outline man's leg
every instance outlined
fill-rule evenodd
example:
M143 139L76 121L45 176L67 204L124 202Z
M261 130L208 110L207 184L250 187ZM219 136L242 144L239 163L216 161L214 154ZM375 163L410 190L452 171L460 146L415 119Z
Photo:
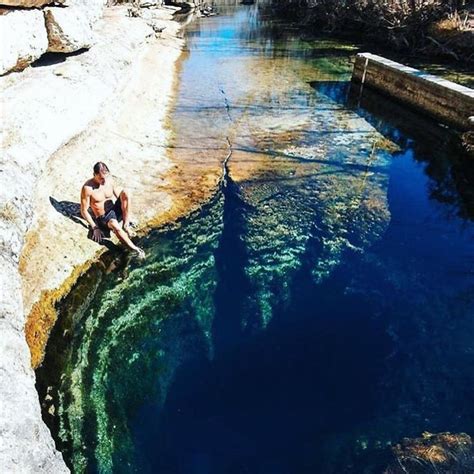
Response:
M126 232L122 228L116 219L111 219L107 224L110 229L116 234L120 241L124 243L129 249L138 252L144 252L133 243Z
M121 207L120 209L120 213L122 217L123 223L123 228L130 238L137 236L134 230L130 226L130 194L127 189L123 189L120 194L118 200Z
M121 204L122 217L123 223L123 227L126 228L129 226L130 214L130 194L127 189L123 189L120 194L119 197Z

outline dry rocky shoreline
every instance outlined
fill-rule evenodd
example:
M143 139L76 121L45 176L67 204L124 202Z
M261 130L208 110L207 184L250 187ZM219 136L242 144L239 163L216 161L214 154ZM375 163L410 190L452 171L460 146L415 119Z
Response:
M87 231L77 217L80 187L91 175L92 165L99 160L107 162L112 171L135 196L135 218L143 229L151 222L155 223L172 218L174 212L180 212L168 190L175 168L165 153L168 134L165 124L173 93L176 71L183 44L180 34L180 26L172 17L177 8L155 5L138 15L131 16L128 6L112 7L94 13L95 21L90 23L92 36L86 33L85 39L93 37L93 46L79 42L79 54L44 59L42 64L0 77L2 96L1 110L3 126L0 169L2 184L0 194L1 283L0 328L2 334L0 370L0 464L6 473L69 472L60 453L56 450L49 431L42 421L33 368L40 363L47 338L55 319L54 303L68 290L78 277L105 249L87 238ZM23 69L35 56L30 54L28 61L18 57L12 70ZM27 14L43 15L42 10L26 10ZM7 40L2 47L2 57L6 55ZM0 18L18 14L15 10ZM32 36L43 37L41 32Z

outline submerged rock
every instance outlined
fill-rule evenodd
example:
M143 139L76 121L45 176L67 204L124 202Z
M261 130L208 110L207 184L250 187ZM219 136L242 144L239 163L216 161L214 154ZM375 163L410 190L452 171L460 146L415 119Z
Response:
M454 434L447 432L434 434L425 431L420 438L406 438L399 444L392 448L395 459L386 469L385 474L403 474L408 472L412 474L423 473L449 473L453 474L458 473L469 473L474 472L474 445L470 436L464 433Z
M463 134L461 138L461 145L463 150L469 157L474 158L474 131L468 131ZM473 121L474 123L474 118Z

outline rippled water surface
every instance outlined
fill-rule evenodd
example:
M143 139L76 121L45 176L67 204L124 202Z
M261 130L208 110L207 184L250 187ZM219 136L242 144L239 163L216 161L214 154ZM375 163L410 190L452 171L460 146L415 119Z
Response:
M220 4L220 16L198 20L187 27L187 53L182 63L179 89L172 118L174 137L170 154L175 161L192 160L198 176L217 170L228 157L226 178L216 195L199 211L172 227L153 232L142 242L149 256L143 265L112 253L85 275L61 304L60 318L48 345L46 361L38 372L38 386L45 416L66 459L75 472L128 472L179 474L380 472L387 459L387 446L406 436L418 436L424 431L474 432L474 279L473 170L450 145L450 132L368 91L349 90L352 46L324 40L308 42L297 40L290 25L270 23L257 6Z

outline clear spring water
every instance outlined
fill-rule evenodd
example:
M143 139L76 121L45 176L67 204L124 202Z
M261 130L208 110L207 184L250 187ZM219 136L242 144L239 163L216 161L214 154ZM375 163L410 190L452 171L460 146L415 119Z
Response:
M44 365L38 370L38 387L46 421L73 472L193 474L382 472L389 446L406 436L419 436L424 430L474 433L474 172L451 145L448 131L368 91L349 90L351 45L322 40L307 42L296 40L291 26L268 20L257 7L220 3L220 16L198 20L187 28L187 54L182 64L178 94L172 118L174 135L172 159L194 157L196 167L218 166L229 154L227 183L201 210L172 227L152 232L142 243L149 256L143 265L112 253L86 274L60 305L60 319L51 336Z

